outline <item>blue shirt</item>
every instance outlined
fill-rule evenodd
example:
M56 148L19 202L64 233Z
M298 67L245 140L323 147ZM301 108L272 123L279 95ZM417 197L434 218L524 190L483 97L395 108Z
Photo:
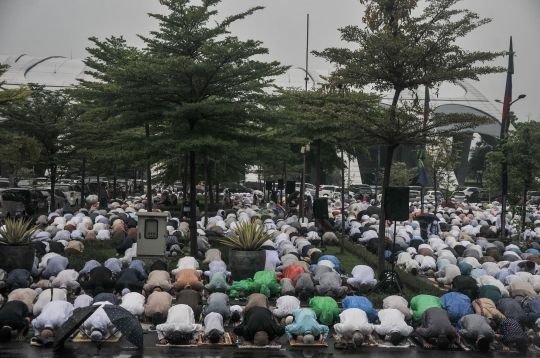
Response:
M346 296L342 301L342 312L348 309L352 308L356 308L360 309L366 313L369 323L375 322L378 318L378 313L373 307L372 303L365 297L359 296Z
M285 329L288 339L291 339L293 335L303 335L307 332L311 332L315 336L321 334L325 340L326 339L329 331L328 327L317 322L316 315L313 310L308 308L298 309L293 311L292 314L294 316L294 320L292 324L288 325Z

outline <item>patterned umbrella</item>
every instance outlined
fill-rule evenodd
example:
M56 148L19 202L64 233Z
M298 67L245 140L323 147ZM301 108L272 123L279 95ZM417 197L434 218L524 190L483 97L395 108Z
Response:
M57 351L62 349L66 340L82 325L84 321L92 315L100 306L87 306L89 307L78 308L74 310L72 315L55 333L55 339L53 349L53 351Z
M137 318L133 314L122 307L114 305L104 305L103 309L115 327L118 328L124 337L138 348L141 349L143 348L143 331L141 326Z

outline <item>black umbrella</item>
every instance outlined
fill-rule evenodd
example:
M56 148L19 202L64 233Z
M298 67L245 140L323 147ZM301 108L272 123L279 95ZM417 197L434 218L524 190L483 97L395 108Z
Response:
M119 306L113 305L104 305L103 308L105 312L111 321L114 326L119 329L123 336L130 342L140 349L144 348L143 347L143 331L141 326L137 318L130 312L124 308Z
M366 215L370 216L374 214L379 215L380 215L380 208L376 206L369 206L366 210Z
M430 223L436 220L441 220L436 215L432 214L420 214L415 217L417 221L418 220L422 220L426 222L430 222Z
M87 319L100 307L98 306L90 306L82 308L78 308L74 310L72 315L59 329L55 331L55 338L54 342L53 351L57 351L63 348L65 342L83 323Z

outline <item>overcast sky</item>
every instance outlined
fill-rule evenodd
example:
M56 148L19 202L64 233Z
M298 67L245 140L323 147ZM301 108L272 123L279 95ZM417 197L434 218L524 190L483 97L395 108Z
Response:
M157 0L0 0L0 54L26 54L34 56L46 56L59 55L81 59L88 55L85 48L90 45L87 37L94 36L103 39L112 35L124 36L131 45L143 46L136 34L147 35L149 31L157 29L157 22L148 17L147 13L164 11ZM270 53L265 59L280 61L284 64L305 67L306 14L310 13L310 50L321 50L327 47L348 46L340 40L338 28L353 24L361 25L363 7L355 0L224 0L219 7L221 17L239 12L253 6L261 5L267 7L245 20L237 23L232 28L232 34L244 39L250 38L263 41ZM458 42L467 50L499 51L508 49L510 36L512 35L516 54L513 92L515 97L523 92L527 97L514 105L513 109L521 120L530 117L540 121L540 70L538 64L540 57L540 0L463 0L458 6L477 12L482 17L492 18L493 22L478 29ZM506 74L498 74L483 77L472 84L491 101L503 98ZM330 69L330 65L321 59L310 55L310 69ZM507 58L501 58L493 64L507 66Z

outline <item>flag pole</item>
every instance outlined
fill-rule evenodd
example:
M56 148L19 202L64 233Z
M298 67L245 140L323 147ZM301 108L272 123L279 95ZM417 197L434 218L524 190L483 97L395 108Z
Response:
M512 99L512 75L514 71L513 54L514 56L512 38L510 36L509 60L508 65L507 76L503 106L500 137L501 141L501 151L503 151L503 143L507 140L510 121L510 107ZM506 161L503 161L502 166L501 181L502 199L501 222L501 237L502 239L506 238L506 206L507 202L508 180L507 166Z
M424 188L428 183L426 174L425 170L424 161L425 143L420 149L418 156L418 180L421 186L421 213L425 212L424 211ZM426 136L425 130L429 117L429 103L430 99L429 94L429 89L426 85L425 89L424 110L424 119L423 123L424 135L424 140Z

